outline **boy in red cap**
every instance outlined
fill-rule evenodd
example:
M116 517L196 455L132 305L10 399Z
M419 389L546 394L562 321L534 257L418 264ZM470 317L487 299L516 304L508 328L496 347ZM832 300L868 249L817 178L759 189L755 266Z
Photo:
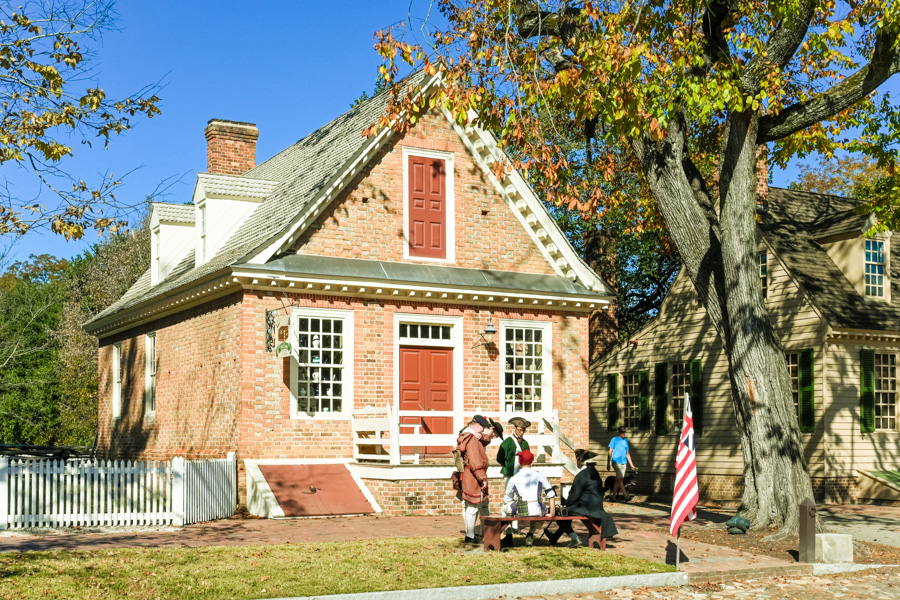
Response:
M534 457L531 451L526 449L517 453L520 469L508 482L503 501L503 512L508 515L529 516L555 516L556 505L556 494L545 474L532 468ZM538 525L539 521L531 521L525 540L525 546L532 546L534 542L534 532ZM503 541L506 546L513 540L508 532ZM542 498L545 494L550 503L549 509L543 504Z

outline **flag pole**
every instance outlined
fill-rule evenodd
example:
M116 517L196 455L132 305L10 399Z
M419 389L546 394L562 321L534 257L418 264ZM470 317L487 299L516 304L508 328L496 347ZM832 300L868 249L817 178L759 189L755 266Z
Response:
M680 551L680 526L677 532L676 559L676 571L679 571Z

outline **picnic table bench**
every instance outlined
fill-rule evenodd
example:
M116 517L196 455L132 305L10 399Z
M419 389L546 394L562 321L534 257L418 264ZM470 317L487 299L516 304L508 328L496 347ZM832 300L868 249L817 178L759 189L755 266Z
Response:
M546 516L530 516L526 517L506 516L481 516L484 531L483 540L485 551L500 550L501 546L501 532L503 525L515 521L520 522L543 521L548 522L575 521L583 521L587 528L589 535L588 546L602 550L606 550L606 538L602 538L600 529L589 517L581 516L557 516L552 517Z

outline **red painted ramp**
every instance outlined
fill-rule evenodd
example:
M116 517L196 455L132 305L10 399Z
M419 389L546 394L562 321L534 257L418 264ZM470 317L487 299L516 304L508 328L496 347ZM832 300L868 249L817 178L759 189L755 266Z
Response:
M359 514L369 514L375 512L349 471L345 464L312 464L310 465L259 465L259 469L286 516L290 517Z

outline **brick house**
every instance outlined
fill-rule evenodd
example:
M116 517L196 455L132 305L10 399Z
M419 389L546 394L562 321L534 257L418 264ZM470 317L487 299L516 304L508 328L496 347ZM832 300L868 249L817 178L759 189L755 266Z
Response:
M614 296L607 285L579 258L518 172L497 179L490 166L503 157L490 134L472 126L460 127L444 110L427 113L405 136L386 130L365 138L360 134L385 109L387 94L376 95L263 163L255 165L256 126L214 119L207 125L208 172L198 174L191 205L153 204L151 219L151 267L122 298L84 326L99 339L99 455L151 459L217 456L236 451L240 467L240 501L262 516L286 514L281 493L319 479L334 464L349 471L369 501L386 514L431 514L458 509L449 487L449 450L459 429L479 411L503 422L515 414L529 415L550 476L563 477L572 449L558 445L560 431L577 446L588 444L588 329L591 312L608 309ZM320 514L306 506L292 514Z
M758 210L758 269L765 305L783 347L794 390L794 399L805 455L817 501L852 502L863 500L900 501L896 475L900 459L900 422L897 418L898 398L897 358L900 350L900 248L888 231L871 237L865 235L877 221L874 214L856 211L859 204L855 199L761 186ZM715 500L737 500L743 494L743 458L735 421L728 361L721 341L683 270L676 278L654 321L592 363L592 446L605 447L617 422L628 426L640 475L637 485L647 492L672 491L674 472L674 455L683 415L685 392L690 395L695 424L698 476L702 497Z

